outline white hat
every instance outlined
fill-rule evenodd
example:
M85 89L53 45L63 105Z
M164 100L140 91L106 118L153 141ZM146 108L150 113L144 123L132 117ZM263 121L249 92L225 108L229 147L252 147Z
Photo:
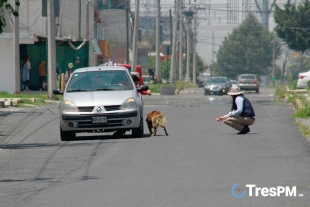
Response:
M238 95L243 93L243 91L241 91L239 87L232 87L230 91L231 92L226 93L229 95Z

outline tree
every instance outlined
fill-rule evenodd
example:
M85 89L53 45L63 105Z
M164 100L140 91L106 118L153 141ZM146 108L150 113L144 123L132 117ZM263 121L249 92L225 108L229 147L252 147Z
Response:
M305 0L297 6L295 4L291 4L291 0L288 0L286 4L284 4L284 8L282 10L277 4L275 7L274 19L276 24L275 30L278 37L284 41L290 49L301 52L301 65L303 65L303 55L306 50L310 47L310 2L307 0ZM299 71L301 71L304 69L300 66Z
M275 49L276 59L281 53L280 44L277 40L275 43L275 48L273 48L273 34L263 27L256 17L252 14L249 14L242 24L237 28L233 30L232 34L229 34L224 40L216 56L218 66L213 65L212 67L217 69L219 71L213 72L219 75L224 75L230 78L236 78L239 74L246 73L260 74L269 67L272 66L273 54L273 49Z
M299 72L303 72L305 71L300 71L300 68L304 68L306 72L307 71L310 70L310 60L308 59L304 59L302 63L302 57L300 56L297 57L293 58L290 65L288 66L287 70L286 79L291 80L298 79L298 74Z
M8 0L0 0L0 35L3 31L3 29L6 25L6 21L4 16L5 12L7 12L10 14L8 15L13 14L14 16L18 16L18 13L13 7L9 2L8 4ZM20 6L20 4L19 0L15 0L15 5Z
M282 39L287 44L290 49L304 53L310 46L310 2L307 0L297 6L297 8L295 4L291 4L289 0L285 5L284 3L284 7L282 10L277 4L275 7L274 19L276 24L275 30L278 37Z

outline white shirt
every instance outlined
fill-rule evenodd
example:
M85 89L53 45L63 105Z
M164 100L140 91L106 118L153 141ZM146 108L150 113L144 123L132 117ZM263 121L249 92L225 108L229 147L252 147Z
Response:
M241 114L243 110L243 104L244 100L242 96L237 96L235 100L235 101L237 108L237 109L232 111L227 114L230 116L237 116Z

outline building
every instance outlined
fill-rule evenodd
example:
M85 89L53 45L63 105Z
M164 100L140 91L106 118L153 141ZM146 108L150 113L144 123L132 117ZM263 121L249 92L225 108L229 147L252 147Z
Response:
M55 0L56 48L56 64L59 64L63 72L65 71L69 62L71 62L75 65L74 69L94 64L95 55L92 49L94 42L94 31L95 19L94 4L91 0L87 10L87 0L78 1L74 0L59 1ZM39 79L38 76L38 67L41 60L48 60L47 55L47 39L48 33L47 28L46 5L47 0L33 0L31 1L20 1L19 14L20 52L20 61L24 60L28 54L31 58L31 72L30 89L34 90L38 90ZM6 15L7 25L4 29L4 33L0 35L0 60L3 64L0 65L0 71L7 76L0 76L0 91L5 91L12 94L16 80L14 69L13 40L13 24ZM89 13L89 21L87 25L87 12ZM87 31L89 31L89 37L86 36Z

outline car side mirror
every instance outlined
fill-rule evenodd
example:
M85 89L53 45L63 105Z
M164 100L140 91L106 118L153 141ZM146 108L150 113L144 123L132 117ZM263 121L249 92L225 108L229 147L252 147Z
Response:
M137 90L138 92L145 91L146 91L150 88L146 85L141 85Z

